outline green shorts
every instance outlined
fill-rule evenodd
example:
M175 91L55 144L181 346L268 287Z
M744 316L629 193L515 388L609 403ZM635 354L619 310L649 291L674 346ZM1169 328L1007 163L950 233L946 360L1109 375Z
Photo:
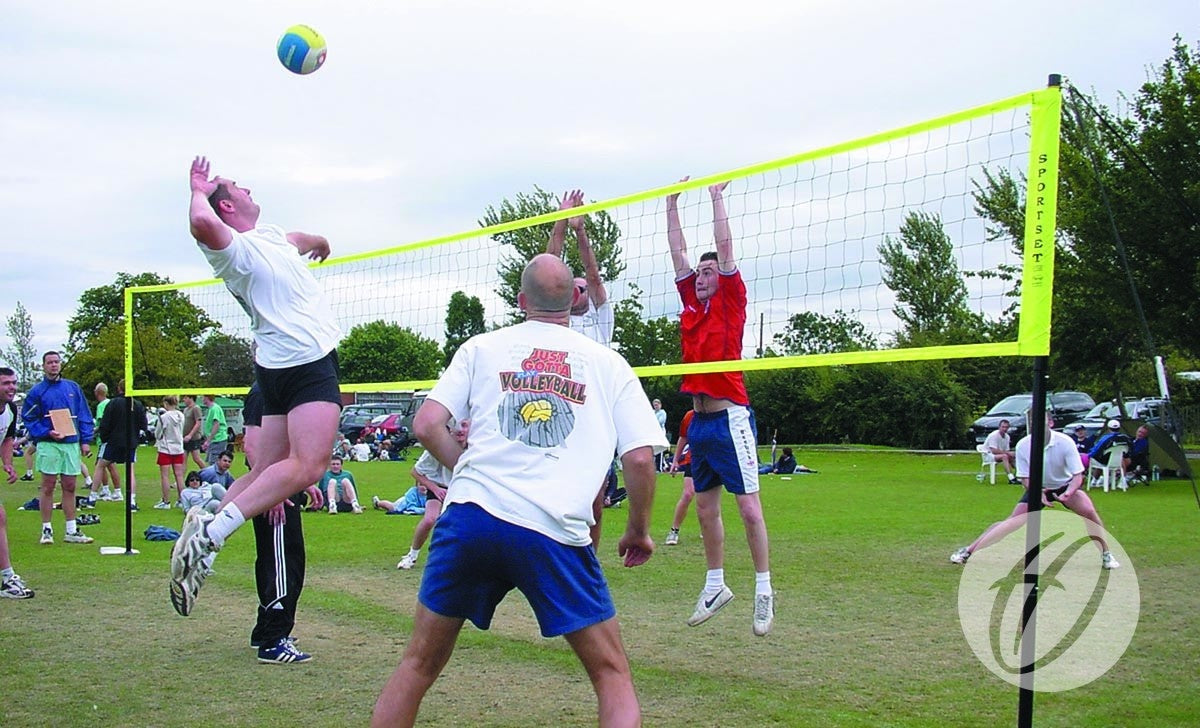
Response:
M79 443L63 443L45 441L37 443L35 463L36 469L44 475L57 475L78 476L81 472L81 452Z

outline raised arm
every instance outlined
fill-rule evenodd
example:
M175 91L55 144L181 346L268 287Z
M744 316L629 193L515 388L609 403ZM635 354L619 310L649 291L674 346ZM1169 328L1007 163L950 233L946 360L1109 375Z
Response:
M682 278L692 270L686 251L686 243L682 230L678 208L678 200L680 193L675 193L667 196L666 200L668 227L668 241L672 258L676 279ZM686 176L679 181L686 181L690 178Z
M567 219L561 219L554 222L551 234L547 244L546 253L562 258L567 225ZM561 211L582 205L582 193L579 189L563 193L558 210Z
M191 234L199 243L213 250L221 250L227 247L232 240L232 231L219 218L209 203L208 198L217 189L217 183L209 178L210 165L206 158L197 156L191 165L190 178L191 198L189 210L189 219Z
M732 273L736 268L736 262L733 251L733 243L723 196L723 192L730 182L726 181L709 187L713 210L713 224L718 266L718 270L725 273Z
M299 232L288 232L287 237L288 242L295 246L300 254L314 260L323 261L330 255L331 250L327 240L324 236Z
M597 261L586 232L586 216L575 216L568 219L568 223L574 232L576 237L580 259L583 266L588 286L589 296L594 306L598 308L607 301L607 292L600 274ZM582 204L582 193L579 192L579 203Z

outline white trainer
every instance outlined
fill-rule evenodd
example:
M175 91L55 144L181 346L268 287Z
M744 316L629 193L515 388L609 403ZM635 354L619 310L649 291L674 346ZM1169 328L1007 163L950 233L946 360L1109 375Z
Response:
M39 543L43 545L50 545L54 543L53 531L49 528L43 528L40 535Z
M77 529L74 533L66 533L63 538L65 543L88 544L92 543L94 540L93 538L85 535L82 531Z
M413 568L417 561L417 557L407 553L397 564L396 568L400 570L409 570Z
M1111 551L1105 551L1102 555L1102 567L1109 570L1120 568L1120 563L1116 560Z
M971 554L967 547L961 547L950 555L949 559L952 563L959 564L966 564Z
M679 544L679 529L671 528L668 533L665 540L665 545L672 546Z
M696 626L708 620L735 597L733 593L727 586L722 586L721 590L715 594L710 594L704 591L700 595L693 613L687 621L688 626Z
M760 594L756 595L755 599L753 619L753 633L757 636L764 636L769 633L773 625L774 613L774 593L770 594Z
M181 616L188 616L193 607L197 594L209 572L205 562L206 557L220 550L207 535L207 525L215 517L197 505L190 510L185 518L179 539L175 543L171 556L171 572L170 595L173 606Z

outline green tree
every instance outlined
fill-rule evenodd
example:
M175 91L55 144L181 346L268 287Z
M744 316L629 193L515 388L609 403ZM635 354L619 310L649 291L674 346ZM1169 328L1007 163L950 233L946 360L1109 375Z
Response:
M170 279L150 272L133 275L125 272L119 272L113 284L87 289L80 297L77 311L68 321L68 334L67 351L72 354L88 347L91 338L112 322L124 323L124 289L131 286L161 285L171 283ZM197 343L205 333L220 326L180 292L175 290L136 296L134 317L142 326L156 329L168 338Z
M443 366L448 366L460 346L471 337L483 333L487 330L484 318L484 309L479 297L470 296L459 290L452 294L447 308L445 336L446 340L443 349Z
M520 320L520 313L516 306L516 299L520 286L520 274L527 263L536 255L544 252L554 223L544 223L493 234L492 239L501 246L498 293L510 308L510 321ZM587 215L586 232L596 258L601 278L607 282L615 280L625 269L619 244L620 229L605 211ZM560 204L553 194L535 186L532 194L518 193L513 200L505 198L498 207L488 206L479 224L486 227L523 220L556 211ZM582 276L584 272L572 234L568 232L564 248L567 263L575 276Z
M1200 355L1200 212L1200 52L1176 36L1171 54L1129 100L1128 112L1119 113L1073 88L1067 94L1063 117L1050 368L1056 378L1104 399L1154 391L1154 378L1145 364L1155 354L1172 353L1183 359ZM1007 240L1019 255L1023 242L1025 180L998 172L987 174L975 193L976 209L993 223L990 231ZM1133 290L1139 296L1146 318L1139 316ZM1113 236L1114 223L1123 245Z
M438 343L398 324L379 320L355 326L338 346L341 381L348 383L386 382L435 378L439 374L443 355Z
M629 296L613 305L614 323L613 348L621 353L632 366L644 366L660 364L679 363L682 359L679 320L663 317L647 320L643 319L644 306L640 301L642 290L635 284L631 282Z
M212 331L200 347L201 376L204 383L210 387L235 387L248 386L254 381L255 375L251 341L240 337L228 335L218 331Z
M6 321L7 334L12 343L12 347L3 351L3 356L16 374L19 388L24 390L33 385L39 366L38 353L33 343L34 331L31 316L21 302L17 301L15 311Z
M177 387L182 388L195 387L204 383L199 379L200 361L198 349L191 342L165 336L157 328L135 325L137 353L134 358L134 384L141 389ZM64 365L64 375L78 382L89 397L96 382L104 381L110 385L110 391L115 391L115 383L124 377L125 331L123 323L111 322L92 334L86 348L69 356Z
M905 328L897 334L897 342L904 347L954 343L978 322L969 309L967 291L954 256L952 241L944 230L939 215L922 211L908 213L901 227L899 240L888 235L878 249L883 267L883 281L896 295L898 302L893 310Z
M856 351L877 349L878 345L876 338L864 325L841 310L837 310L830 316L812 312L803 312L791 315L785 330L775 333L773 340L786 355L800 355Z

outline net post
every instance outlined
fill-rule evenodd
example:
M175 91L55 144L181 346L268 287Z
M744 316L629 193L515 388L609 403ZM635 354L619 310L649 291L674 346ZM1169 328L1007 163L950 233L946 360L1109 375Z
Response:
M1046 420L1048 356L1034 357L1033 367L1032 406L1026 419L1027 431L1030 442L1028 500L1028 516L1026 523L1025 563L1023 572L1024 594L1020 648L1020 667L1018 721L1019 728L1031 728L1033 721L1034 686L1036 655L1035 645L1036 627L1036 610L1039 593L1040 518L1043 507L1044 449L1049 437Z

